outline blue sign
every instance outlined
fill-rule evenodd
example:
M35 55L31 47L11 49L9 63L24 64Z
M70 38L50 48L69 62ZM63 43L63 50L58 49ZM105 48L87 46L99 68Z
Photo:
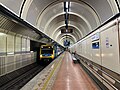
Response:
M64 46L70 46L70 41L66 40L64 40Z
M92 43L92 48L95 49L99 49L99 42L94 42L96 43Z
M96 33L96 34L92 36L92 40L95 41L93 40L98 40L99 38L99 33Z

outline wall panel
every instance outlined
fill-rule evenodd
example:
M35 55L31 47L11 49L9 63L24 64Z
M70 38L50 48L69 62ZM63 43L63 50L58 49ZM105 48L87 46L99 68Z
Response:
M6 34L0 32L0 55L4 55L2 54L6 53Z
M117 26L113 26L109 28L104 31L101 32L101 41L102 55L102 65L107 68L115 72L120 74L120 68L119 53L119 48L118 37L118 33Z
M22 45L21 38L22 37L15 37L15 52L21 52L22 48L21 43Z
M9 55L14 54L14 36L11 35L7 35L7 54Z

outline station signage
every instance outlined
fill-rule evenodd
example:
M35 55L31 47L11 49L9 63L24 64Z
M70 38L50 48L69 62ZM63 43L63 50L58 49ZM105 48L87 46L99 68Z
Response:
M99 37L99 33L97 33L92 36L92 41L99 40L100 36Z
M61 29L61 33L72 33L73 31L73 29Z

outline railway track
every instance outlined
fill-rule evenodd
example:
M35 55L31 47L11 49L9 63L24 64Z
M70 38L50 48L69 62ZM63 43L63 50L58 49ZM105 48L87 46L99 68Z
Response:
M30 65L18 70L8 74L4 76L0 77L0 90L19 90L21 88L30 80L37 74L45 68L45 66L41 66L36 63L35 63L31 65Z

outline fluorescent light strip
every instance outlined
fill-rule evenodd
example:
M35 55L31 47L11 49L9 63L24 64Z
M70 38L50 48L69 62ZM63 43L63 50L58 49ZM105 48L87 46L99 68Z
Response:
M68 10L68 2L66 2L66 7Z

